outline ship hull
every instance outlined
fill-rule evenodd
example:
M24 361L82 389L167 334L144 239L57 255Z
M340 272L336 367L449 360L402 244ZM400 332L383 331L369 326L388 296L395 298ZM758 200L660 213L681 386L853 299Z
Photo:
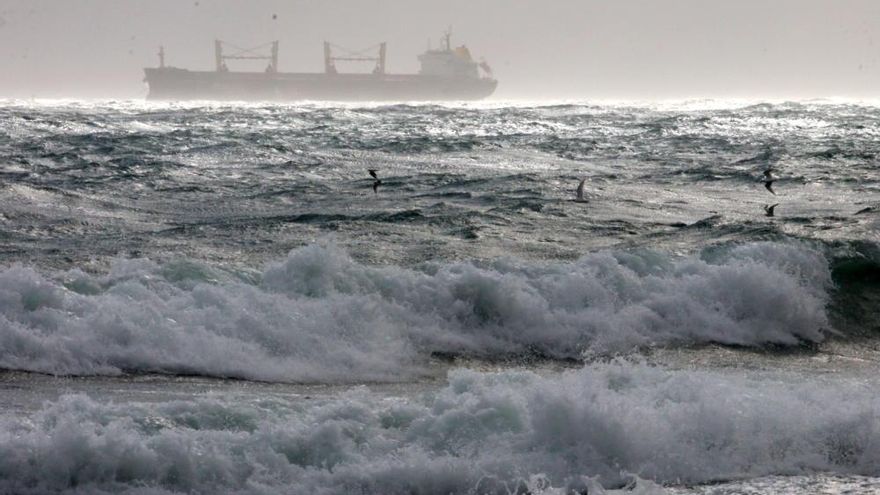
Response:
M485 78L461 79L413 75L275 73L193 71L173 68L147 68L145 74L149 89L148 100L204 100L287 101L310 100L349 101L418 101L473 100L484 98L492 94L497 86L497 81Z

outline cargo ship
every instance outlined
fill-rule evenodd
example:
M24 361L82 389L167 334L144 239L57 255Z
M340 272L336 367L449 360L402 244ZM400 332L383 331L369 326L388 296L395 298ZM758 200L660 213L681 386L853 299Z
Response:
M204 100L287 101L310 100L351 101L414 101L473 100L489 97L498 85L489 66L485 61L476 62L466 46L452 47L451 36L447 31L439 49L429 49L419 56L420 68L418 74L395 74L385 72L386 42L358 52L349 51L324 41L324 73L279 72L278 67L278 53L279 45L277 41L256 48L227 50L231 46L219 40L215 41L215 71L198 71L166 66L164 48L160 47L158 68L145 68L145 81L149 87L148 100ZM227 67L227 60L266 60L268 64L263 72L232 71ZM341 73L336 68L338 62L370 62L375 64L372 72L358 73ZM259 51L267 47L269 54Z

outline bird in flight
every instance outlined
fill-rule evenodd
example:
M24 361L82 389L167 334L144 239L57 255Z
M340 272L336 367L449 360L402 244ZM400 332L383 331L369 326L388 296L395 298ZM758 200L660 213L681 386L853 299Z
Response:
M775 191L772 188L772 184L777 180L773 175L773 170L772 166L768 166L768 168L763 171L763 178L762 180L766 189L772 194L776 195Z
M375 179L373 183L372 187L375 194L377 194L379 185L382 185L382 182L378 177L376 173L377 171L374 169L368 169L369 175Z
M777 205L778 207L778 203L771 205L764 205L765 215L768 217L774 217L774 210Z

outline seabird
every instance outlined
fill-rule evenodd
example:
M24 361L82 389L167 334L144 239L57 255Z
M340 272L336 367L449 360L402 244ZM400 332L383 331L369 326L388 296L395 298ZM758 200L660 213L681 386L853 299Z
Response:
M778 207L778 203L771 205L764 205L765 215L769 217L774 217L774 210L777 205Z
M585 202L584 195L584 187L586 179L582 179L579 184L576 190L576 201L581 202Z
M772 189L772 185L777 179L773 175L773 166L770 164L768 164L766 169L763 172L763 176L762 180L766 189L770 192L775 195L775 191Z
M375 180L372 186L374 193L377 194L379 185L382 185L382 182L378 177L375 169L368 169L369 174L375 179Z

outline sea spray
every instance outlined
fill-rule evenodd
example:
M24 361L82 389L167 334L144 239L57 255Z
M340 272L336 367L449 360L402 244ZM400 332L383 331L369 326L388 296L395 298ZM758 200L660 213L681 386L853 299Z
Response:
M551 376L522 371L486 373L455 369L441 388L401 397L356 386L345 392L307 397L277 390L240 388L237 392L210 393L183 400L113 403L70 394L46 403L28 418L5 413L0 419L0 491L20 493L51 493L74 489L119 491L140 486L186 493L494 493L503 494L531 486L538 493L561 493L593 487L616 489L633 484L645 493L661 493L653 484L635 481L632 475L658 483L692 484L776 474L799 475L821 473L880 475L880 425L875 414L880 406L870 384L856 377L805 381L797 372L765 372L747 377L726 371L673 370L632 361L617 360Z
M624 353L643 346L715 343L753 346L823 341L828 327L825 308L832 279L823 255L800 243L755 243L683 257L654 252L607 251L589 254L573 262L530 262L508 259L485 262L432 263L413 268L361 265L335 245L313 245L294 250L283 260L270 264L254 284L213 268L193 269L193 262L175 264L173 269L145 260L118 259L106 275L91 275L79 270L42 274L27 266L13 266L0 272L0 366L10 369L77 375L157 372L280 381L319 383L410 380L425 372L426 359L433 353L455 354L488 359L537 356L556 359L580 359L584 353Z

